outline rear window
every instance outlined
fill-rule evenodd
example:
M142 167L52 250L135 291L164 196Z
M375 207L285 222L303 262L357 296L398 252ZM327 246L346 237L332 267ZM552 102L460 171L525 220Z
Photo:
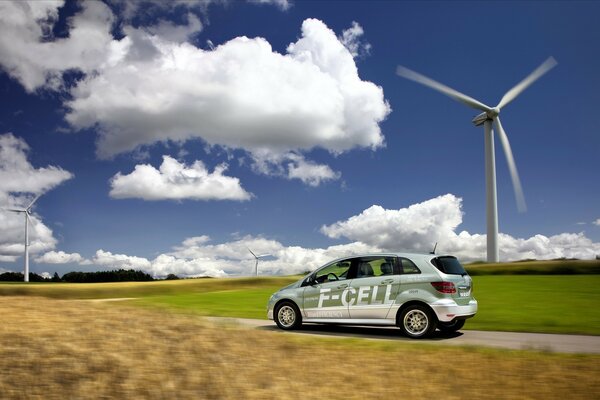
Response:
M455 257L447 256L442 257L438 257L431 260L432 264L440 271L446 274L457 275L466 275L467 273L464 268L460 263Z

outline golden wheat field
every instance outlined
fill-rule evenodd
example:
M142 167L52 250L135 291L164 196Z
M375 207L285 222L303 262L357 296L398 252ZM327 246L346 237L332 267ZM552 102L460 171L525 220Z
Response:
M414 343L385 343L356 339L330 339L254 330L214 323L196 316L141 309L120 305L71 300L55 300L31 297L0 297L0 398L5 399L250 399L434 398L459 399L503 398L526 399L598 398L600 394L600 357L421 346Z

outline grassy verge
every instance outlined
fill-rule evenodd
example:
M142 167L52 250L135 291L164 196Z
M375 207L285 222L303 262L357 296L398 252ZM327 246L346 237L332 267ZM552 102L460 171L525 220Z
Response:
M506 263L477 263L465 265L465 269L473 276L480 275L581 275L600 274L600 260L560 260L538 261L522 261Z
M365 398L396 399L400 393L407 398L438 398L442 389L446 399L529 398L559 399L598 398L600 394L600 356L562 355L541 353L418 346L414 343L377 343L366 341L301 337L284 333L241 329L216 325L192 316L121 306L28 297L5 297L0 303L0 344L0 391L3 399L39 398L48 399L144 398L149 399L175 398L182 399L214 398L277 399ZM476 365L478 375L474 380L473 369Z
M600 335L600 308L596 305L600 304L600 276L596 275L577 276L474 276L474 294L479 303L479 310L477 315L466 324L472 329L540 332L551 333L574 333Z
M296 281L300 277L292 276L282 277L240 278L214 279L196 279L148 282L89 283L28 283L0 282L0 296L39 296L60 299L85 299L139 297L175 295L233 290L264 288L271 288L275 290Z

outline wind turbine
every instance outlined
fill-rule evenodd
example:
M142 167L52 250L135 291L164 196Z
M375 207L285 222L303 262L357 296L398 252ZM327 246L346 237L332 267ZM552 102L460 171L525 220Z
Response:
M258 255L258 256L247 247L247 248L256 260L255 267L255 275L258 276L258 265L259 259L270 256L272 254L266 254Z
M475 126L484 126L485 142L486 197L487 243L487 256L488 262L499 262L496 176L493 123L495 124L507 161L515 194L518 210L522 212L526 211L526 206L522 188L514 159L508 138L502 126L499 116L502 109L511 102L528 87L557 64L553 57L548 57L537 69L506 93L496 107L490 107L470 97L425 76L402 66L396 67L398 75L436 90L470 107L483 111L472 120Z
M29 231L28 227L30 220L31 210L34 203L38 200L41 195L37 195L26 208L9 208L5 210L17 213L23 213L25 216L25 234L24 253L25 265L24 278L24 282L29 282L29 245L30 247L29 238Z

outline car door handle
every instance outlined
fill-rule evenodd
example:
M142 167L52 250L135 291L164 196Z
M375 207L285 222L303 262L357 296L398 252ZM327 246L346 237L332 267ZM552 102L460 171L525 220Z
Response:
M347 285L349 284L343 284L338 286L337 285L337 289L343 289L349 286Z
M382 281L381 284L389 284L394 282L394 279L386 279Z

